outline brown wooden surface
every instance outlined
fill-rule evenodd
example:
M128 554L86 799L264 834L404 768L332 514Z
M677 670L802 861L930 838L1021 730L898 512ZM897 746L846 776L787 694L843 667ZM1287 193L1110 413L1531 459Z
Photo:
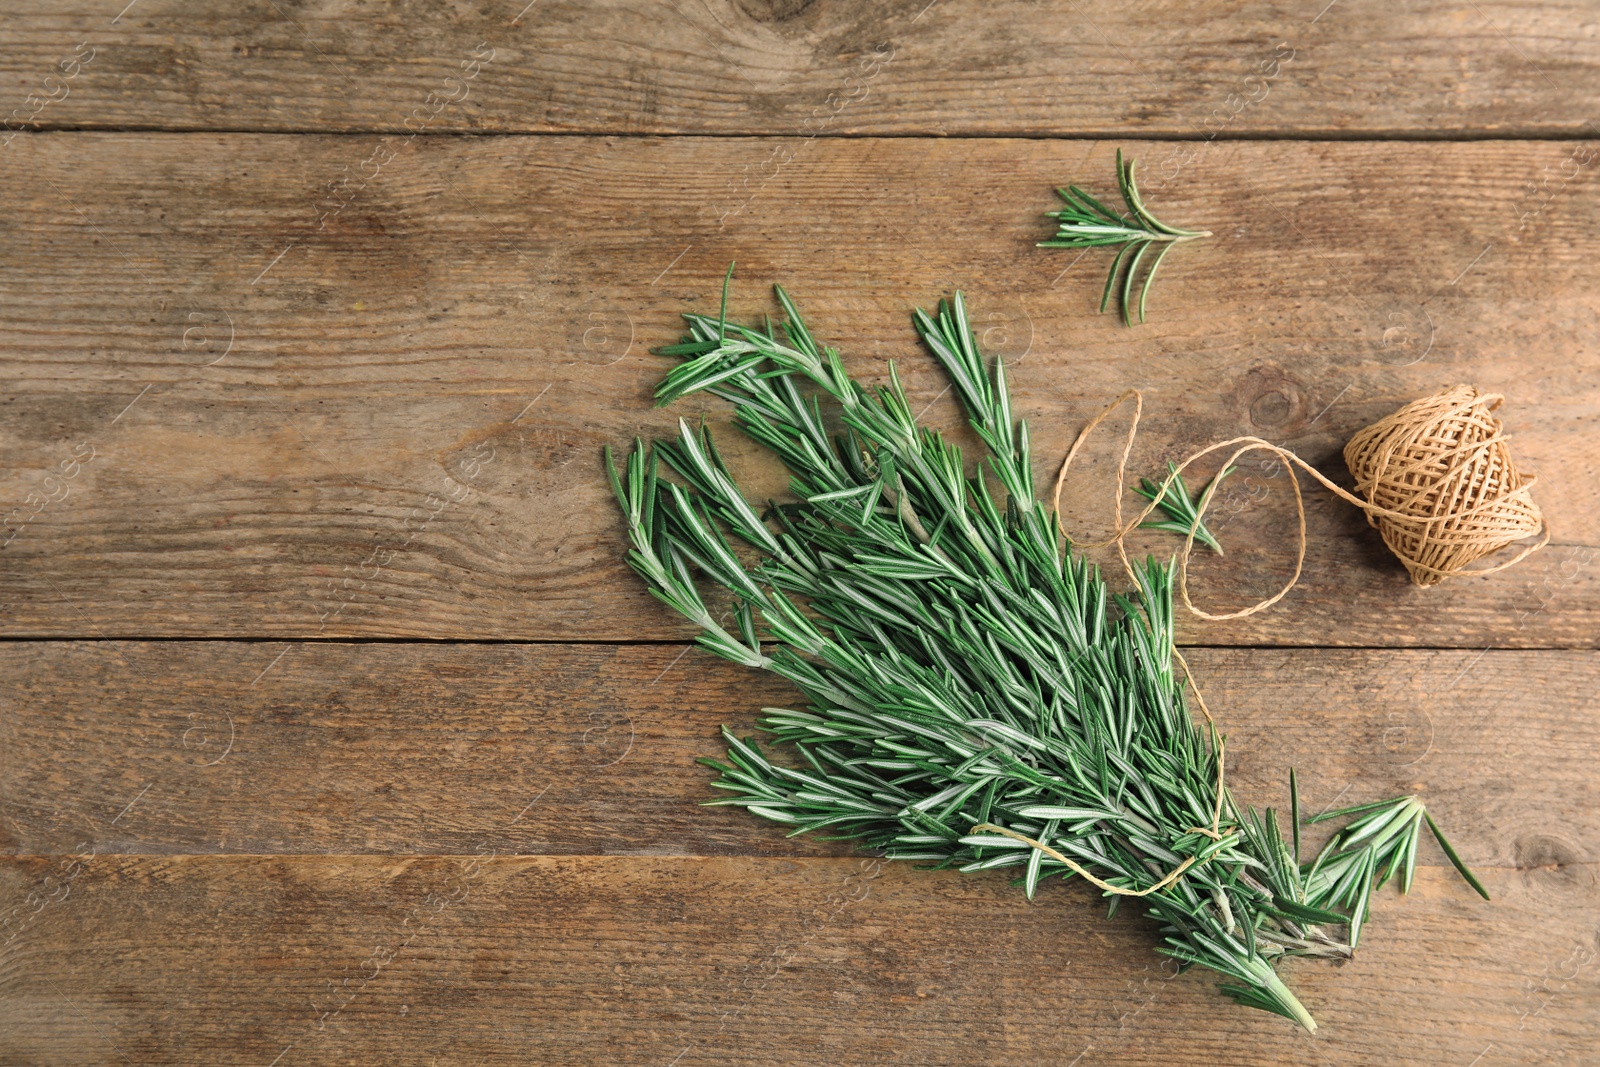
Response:
M416 0L380 5L327 0L216 5L189 0L140 0L118 17L128 0L65 9L50 0L8 3L0 83L14 88L16 108L63 59L85 43L94 56L37 116L36 122L58 128L342 130L405 129L532 132L978 135L1377 136L1425 137L1588 134L1600 99L1600 16L1582 0L1538 4L1325 0L1194 5L1178 0L1135 4L962 0L483 0L445 5ZM450 82L474 53L489 57L470 80Z
M0 1064L914 1064L1580 1066L1600 1048L1600 658L1600 199L1600 22L1589 4L1134 4L699 0L505 3L111 0L103 9L0 3L0 258L0 865ZM1005 355L1046 476L1083 422L1130 385L1147 393L1134 474L1241 432L1281 441L1348 485L1337 453L1351 432L1416 396L1463 380L1507 395L1502 413L1554 532L1552 547L1509 573L1417 591L1357 513L1311 492L1306 576L1280 607L1236 624L1181 624L1197 677L1229 738L1229 779L1242 801L1283 806L1292 765L1310 810L1416 791L1496 897L1474 897L1427 842L1412 896L1383 892L1354 962L1285 969L1323 1028L1315 1036L1225 1001L1204 972L1169 980L1136 908L1109 921L1085 887L1051 885L1031 904L1000 875L931 874L874 862L727 809L705 808L720 723L742 728L790 692L699 652L628 571L597 453L721 405L648 406L681 311L712 309L726 263L739 260L735 312L758 315L781 280L860 377L882 381L891 357L929 420L955 427L956 407L908 328L909 309L964 288L986 349ZM1141 329L1092 313L1109 255L1035 250L1058 183L1107 191L1116 147L1136 155L1157 214L1218 234L1169 258ZM1239 472L1212 520L1229 556L1196 558L1194 586L1206 605L1236 607L1274 590L1291 561L1289 488L1256 465ZM1108 426L1066 493L1073 528L1099 534L1120 424ZM726 433L729 456L752 488L780 495L782 474Z
M1596 881L1595 652L1199 649L1191 662L1230 739L1230 781L1242 799L1283 805L1287 767L1298 766L1308 810L1409 791L1423 793L1496 897L1483 904L1446 869L1427 869L1410 899L1382 899L1358 960L1342 968L1294 965L1291 979L1325 1026L1314 1040L1224 1009L1202 975L1167 985L1141 920L1106 922L1081 888L1049 890L1031 906L1001 878L864 866L841 846L784 839L778 827L696 803L714 794L693 758L717 750L717 725L748 726L758 704L787 702L786 688L679 647L27 641L0 647L18 713L4 732L5 887L13 905L0 918L6 970L0 1036L26 1062L86 1062L112 1049L138 1062L303 1062L441 1055L451 1062L586 1062L583 1042L604 1034L612 1062L692 1062L783 1063L826 1053L856 1063L913 1027L915 1062L1009 1063L1070 1043L1085 1063L1156 1063L1176 1054L1206 1062L1462 1062L1561 1063L1559 1049L1593 1031ZM1421 1052L1380 1053L1395 1031ZM1253 1060L1224 1060L1247 1043Z
M1200 971L1173 978L1150 949L1154 926L1129 910L1107 923L1098 900L1081 887L1048 886L1032 904L1002 879L931 873L855 859L491 856L492 840L472 859L373 857L98 857L86 862L64 899L43 906L10 945L0 1028L13 1062L214 1064L485 1063L774 1064L887 1062L960 1065L1047 1062L1085 1065L1256 1064L1575 1064L1593 1044L1597 886L1593 865L1482 871L1495 903L1465 892L1452 872L1424 866L1409 898L1383 892L1355 960L1341 967L1296 961L1287 976L1323 1024L1315 1036L1231 1006ZM17 896L59 872L70 856L0 861L0 885Z
M619 519L600 471L602 447L669 431L679 415L727 415L720 401L649 407L666 362L647 350L677 336L679 311L712 309L730 261L741 264L733 307L752 317L772 307L769 284L781 280L864 377L882 379L893 357L929 419L958 427L959 412L932 360L915 346L908 311L966 288L986 342L1015 361L1016 408L1032 425L1042 481L1094 412L1129 386L1146 390L1148 418L1133 469L1164 471L1164 460L1252 432L1288 445L1348 484L1338 451L1353 432L1403 403L1462 380L1509 395L1503 412L1554 531L1553 548L1495 579L1415 589L1359 513L1317 489L1305 576L1281 609L1230 624L1184 626L1201 643L1592 647L1600 633L1600 203L1592 180L1600 149L1533 143L1301 143L1124 146L1153 160L1175 148L1199 153L1171 193L1151 199L1170 216L1221 236L1180 250L1152 298L1153 321L1137 331L1093 314L1108 259L1034 248L1057 182L1080 179L1104 188L1114 145L1041 141L829 140L807 145L772 182L730 188L727 173L785 143L764 140L457 139L398 149L381 175L319 229L316 199L329 176L388 142L351 138L149 134L31 136L3 159L17 209L0 222L7 498L22 504L76 449L94 449L53 501L3 551L3 630L19 636L317 636L624 640L682 638L690 632L648 596L623 564ZM1242 606L1276 589L1292 568L1290 489L1248 468L1218 503L1216 523L1231 554L1196 563L1195 584L1213 608ZM1072 485L1074 527L1104 529L1117 425L1108 426ZM1579 149L1597 159L1536 214L1520 184ZM755 492L782 493L785 479L724 434ZM1168 554L1181 543L1167 534L1141 543Z
M754 823L739 810L696 806L718 795L695 757L721 754L720 725L749 734L762 706L796 706L792 687L681 646L119 642L27 642L0 645L12 708L0 738L8 759L0 769L0 845L12 853L65 853L85 842L97 853L284 853L467 854L486 837L522 853L846 855L845 846L783 836L776 824ZM1288 768L1297 767L1310 810L1413 792L1425 794L1475 864L1513 865L1542 848L1566 862L1600 862L1589 850L1600 831L1600 788L1592 773L1598 652L1197 649L1187 657L1229 740L1229 782L1243 802L1285 807Z

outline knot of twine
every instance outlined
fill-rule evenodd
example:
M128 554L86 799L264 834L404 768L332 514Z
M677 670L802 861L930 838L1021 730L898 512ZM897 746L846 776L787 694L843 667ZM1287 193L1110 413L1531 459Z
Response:
M1461 385L1414 402L1356 434L1344 449L1345 463L1355 479L1357 492L1369 502L1368 518L1419 586L1429 586L1465 570L1469 564L1544 529L1542 514L1528 493L1536 476L1520 474L1510 455L1500 420L1492 414L1504 398L1498 394L1481 394L1471 386ZM1548 532L1500 566L1468 573L1487 574L1511 566L1549 541Z

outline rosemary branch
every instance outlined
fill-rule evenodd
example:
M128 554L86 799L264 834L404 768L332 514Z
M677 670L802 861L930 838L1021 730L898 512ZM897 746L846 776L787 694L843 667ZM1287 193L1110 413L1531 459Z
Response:
M1414 796L1318 816L1357 816L1310 862L1301 862L1298 785L1291 771L1292 846L1284 840L1275 811L1241 807L1221 782L1222 738L1190 717L1182 678L1173 674L1172 563L1147 560L1137 570L1137 589L1115 594L1083 557L1057 544L1056 523L1035 493L1027 425L1012 416L1004 366L981 358L961 294L913 320L926 347L945 370L988 454L974 469L939 433L919 426L892 364L888 384L868 390L847 376L838 351L819 345L781 287L782 324L755 329L726 321L726 286L722 315L687 315L688 335L660 352L682 359L657 390L662 404L700 390L733 402L737 426L787 464L795 502L759 511L744 499L707 430L680 420L678 439L635 448L621 473L606 459L632 544L628 559L655 596L700 627L699 645L733 662L768 670L792 682L808 702L801 708L766 708L762 727L800 759L796 766L772 761L757 743L725 729L727 760L706 759L729 803L802 832L818 830L933 869L1010 870L1031 899L1043 880L1089 872L1115 907L1134 894L1162 929L1158 952L1223 974L1232 999L1316 1027L1273 968L1286 955L1346 958L1356 949L1373 890L1398 873L1402 892L1412 883L1420 826L1426 823L1457 868L1486 897ZM702 581L733 597L733 629L724 628L701 594ZM842 432L830 432L822 401L837 406Z
M1184 535L1194 530L1194 539L1208 546L1220 556L1225 554L1215 536L1205 525L1199 511L1199 501L1211 487L1236 470L1232 465L1218 473L1198 494L1191 496L1176 463L1168 462L1170 482L1162 495L1160 484L1149 478L1141 478L1141 485L1134 491L1151 501L1158 501L1159 509L1166 514L1167 520L1150 520L1140 524L1142 528L1153 528Z
M1120 214L1076 185L1056 189L1066 206L1060 211L1045 213L1059 222L1055 237L1038 243L1038 247L1087 249L1102 246L1120 246L1110 268L1098 310L1104 313L1114 290L1118 292L1123 324L1132 326L1132 292L1138 286L1138 322L1145 322L1148 293L1164 257L1179 243L1212 236L1210 231L1185 230L1162 223L1145 207L1137 186L1134 160L1124 161L1120 148L1115 155L1119 189L1128 211ZM1146 255L1154 245L1160 248L1139 281L1139 271Z

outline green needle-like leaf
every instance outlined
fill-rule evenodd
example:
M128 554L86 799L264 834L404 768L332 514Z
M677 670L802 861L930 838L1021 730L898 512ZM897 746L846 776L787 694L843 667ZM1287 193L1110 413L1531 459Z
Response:
M1465 865L1430 815L1425 814L1424 818L1435 839L1457 871L1485 900L1491 899L1490 893Z
M1144 477L1135 492L1149 500L1156 501L1159 494L1159 510L1168 515L1168 521L1147 520L1140 527L1161 529L1187 536L1192 529L1195 540L1207 546L1220 555L1225 554L1214 535L1204 526L1199 513L1199 502L1207 492L1215 492L1212 487L1236 469L1230 466L1215 476L1199 494L1191 496L1175 463L1169 462L1169 482L1163 494L1160 484Z
M1291 818L1293 845L1293 858L1296 865L1300 863L1302 851L1301 842L1301 819L1298 787L1295 769L1291 767L1289 773L1289 784L1291 803Z

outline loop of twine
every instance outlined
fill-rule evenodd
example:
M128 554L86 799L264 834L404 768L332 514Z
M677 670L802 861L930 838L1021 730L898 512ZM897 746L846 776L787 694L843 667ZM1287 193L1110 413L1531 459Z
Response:
M1420 586L1457 574L1488 575L1510 567L1549 543L1549 530L1528 494L1536 477L1520 475L1510 460L1500 422L1490 414L1504 397L1461 386L1410 404L1358 434L1345 448L1345 459L1367 500L1346 492L1290 450L1254 436L1237 437L1194 452L1175 467L1153 495L1150 503L1126 525L1122 520L1122 494L1127 478L1127 466L1142 413L1142 394L1136 389L1124 393L1081 430L1060 466L1052 502L1059 532L1072 542L1060 518L1060 495L1071 463L1090 434L1123 403L1133 398L1135 409L1118 463L1113 536L1095 543L1077 542L1080 549L1115 545L1126 573L1138 584L1124 541L1158 507L1172 485L1191 464L1208 454L1237 445L1218 470L1226 471L1241 455L1261 449L1286 462L1295 498L1298 531L1295 572L1276 594L1239 611L1214 615L1195 607L1187 588L1187 567L1196 535L1222 477L1212 478L1202 495L1179 557L1179 592L1188 611L1206 620L1221 621L1249 616L1276 604L1297 584L1303 568L1308 539L1303 494L1293 467L1299 467L1336 496L1362 509ZM1056 860L1105 892L1132 897L1147 896L1171 885L1200 858L1192 855L1148 889L1134 891L1107 883L1048 844L988 822L975 824L970 832L991 831L1022 842ZM1225 796L1225 745L1183 655L1172 650L1213 733L1218 766L1215 803L1210 828L1191 827L1184 831L1222 840L1221 817ZM1466 572L1467 564L1536 532L1542 536L1499 565ZM1470 517L1481 520L1474 526L1462 522Z
M1536 477L1520 475L1509 462L1498 420L1477 413L1491 411L1501 398L1461 386L1410 405L1356 435L1345 452L1359 485L1375 499L1365 500L1344 490L1290 450L1250 435L1212 444L1189 455L1169 473L1148 505L1126 525L1122 520L1122 493L1129 459L1142 413L1142 394L1136 389L1124 393L1081 430L1063 461L1056 479L1053 501L1058 530L1072 541L1060 518L1060 496L1070 465L1090 434L1121 405L1133 398L1135 409L1118 463L1113 535L1099 542L1075 542L1081 549L1115 545L1129 579L1137 580L1125 547L1124 539L1157 509L1171 486L1191 464L1210 453L1238 445L1218 469L1226 471L1240 456L1258 450L1271 453L1289 465L1297 515L1298 536L1294 572L1278 593L1235 612L1213 614L1195 607L1188 590L1187 571L1196 533L1222 479L1213 477L1197 504L1195 521L1180 552L1178 588L1185 607L1196 616L1214 622L1250 616L1277 603L1299 582L1308 543L1303 492L1292 467L1300 468L1336 496L1362 509L1421 586L1456 574L1488 575L1512 566L1548 543L1549 531L1527 494ZM1541 536L1504 563L1466 572L1465 564L1538 531ZM1463 416L1486 436L1459 435L1453 442L1436 430ZM1521 525L1505 522L1474 531L1460 520L1485 516L1524 520ZM1475 472L1473 460L1486 455L1493 457L1489 474ZM1451 485L1449 477L1465 471L1467 485ZM1373 500L1382 499L1394 506L1384 507ZM1525 528L1530 514L1535 526Z

